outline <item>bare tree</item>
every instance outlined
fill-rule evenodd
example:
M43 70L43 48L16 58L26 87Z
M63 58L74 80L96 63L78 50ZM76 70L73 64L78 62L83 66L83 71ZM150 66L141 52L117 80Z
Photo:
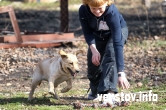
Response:
M146 6L144 7L150 8L151 6L151 0L142 0L142 4Z

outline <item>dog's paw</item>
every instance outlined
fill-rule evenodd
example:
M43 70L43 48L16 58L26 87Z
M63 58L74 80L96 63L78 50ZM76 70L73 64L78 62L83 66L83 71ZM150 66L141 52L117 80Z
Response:
M64 93L69 91L71 89L69 88L65 88L61 90L61 93Z
M34 99L29 97L28 100L28 102L32 101Z
M49 95L50 94L54 96L55 94L55 92L53 91L49 91Z
M54 98L58 100L60 100L60 99L57 94L56 96L55 94Z
M62 93L68 92L65 90L67 89L62 89L61 92Z

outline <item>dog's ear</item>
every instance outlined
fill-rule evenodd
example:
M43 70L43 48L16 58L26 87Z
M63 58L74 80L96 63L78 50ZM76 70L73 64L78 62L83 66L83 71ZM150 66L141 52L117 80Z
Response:
M83 54L85 52L82 50L78 50L75 52L76 56L81 53Z
M59 53L60 54L62 58L66 58L67 56L67 54L62 50L60 50Z

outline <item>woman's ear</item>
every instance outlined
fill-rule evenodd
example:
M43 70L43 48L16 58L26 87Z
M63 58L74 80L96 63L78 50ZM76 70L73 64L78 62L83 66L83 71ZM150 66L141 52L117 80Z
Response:
M114 3L114 0L107 0L107 5L109 6Z

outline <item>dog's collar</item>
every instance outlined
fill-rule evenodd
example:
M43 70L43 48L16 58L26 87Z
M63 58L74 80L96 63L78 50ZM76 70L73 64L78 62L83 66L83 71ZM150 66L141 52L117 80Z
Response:
M60 62L61 68L64 73L66 71L63 69L62 62Z

